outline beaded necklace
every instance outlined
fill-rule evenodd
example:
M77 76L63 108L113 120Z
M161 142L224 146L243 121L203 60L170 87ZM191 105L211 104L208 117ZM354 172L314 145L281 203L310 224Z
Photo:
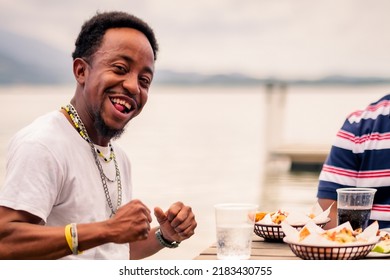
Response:
M114 157L114 153L113 149L111 145L111 143L109 143L110 151L110 157L107 159L104 155L99 149L95 147L96 149L96 153L101 157L102 157L105 162L110 162Z
M73 123L75 127L83 139L87 141L91 148L92 153L94 156L95 162L98 168L103 186L104 191L108 205L111 211L110 218L114 215L120 206L122 201L122 190L119 167L116 160L114 151L111 143L109 143L110 151L110 158L106 159L102 153L96 148L94 144L90 138L84 125L75 108L70 104L69 104L64 107L60 107L67 112ZM116 174L115 179L111 180L104 174L102 166L99 160L98 155L104 158L105 162L113 161L115 166ZM116 209L114 209L109 192L106 179L112 182L117 181L117 188L118 194L117 205Z

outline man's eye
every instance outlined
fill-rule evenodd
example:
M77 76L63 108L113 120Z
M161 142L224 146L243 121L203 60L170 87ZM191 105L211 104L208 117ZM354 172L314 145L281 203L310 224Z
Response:
M120 65L115 65L115 68L119 71L117 72L126 73L126 68Z
M142 85L142 86L147 87L149 87L151 82L150 79L146 78L141 78L140 81Z

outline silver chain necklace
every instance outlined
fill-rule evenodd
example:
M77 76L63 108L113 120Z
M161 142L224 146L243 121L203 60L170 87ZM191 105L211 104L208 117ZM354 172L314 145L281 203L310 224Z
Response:
M114 180L110 180L104 173L103 169L98 157L94 144L90 138L84 125L75 108L71 104L67 104L69 105L61 108L67 112L76 128L83 139L85 139L89 144L97 166L99 171L106 199L111 211L110 217L112 217L116 212L121 205L122 201L122 189L119 168L116 159L115 154L110 142L109 145L112 151L112 159L114 163L115 167L116 174ZM117 188L118 192L117 205L116 209L114 209L109 192L107 184L107 179L111 182L117 181Z

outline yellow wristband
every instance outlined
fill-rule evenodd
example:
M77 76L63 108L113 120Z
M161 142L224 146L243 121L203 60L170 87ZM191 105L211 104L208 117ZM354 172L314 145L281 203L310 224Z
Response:
M73 254L73 255L77 255L82 253L82 251L79 251L78 248L78 239L77 228L75 223L73 223L65 226L65 237L69 247Z
M73 251L72 241L71 230L71 224L69 224L65 226L65 237L69 247L72 253Z

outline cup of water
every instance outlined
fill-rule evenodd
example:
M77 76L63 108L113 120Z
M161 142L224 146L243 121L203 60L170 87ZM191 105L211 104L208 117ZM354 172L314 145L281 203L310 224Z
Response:
M351 225L354 230L361 228L363 231L369 224L371 210L376 189L368 188L361 188L357 187L355 188L341 188L336 190L338 198L337 199L338 226L339 225L349 221Z
M219 204L215 205L216 228L217 248L217 258L226 260L229 259L233 260L242 259L249 259L251 252L251 246L254 229L255 215L258 207L256 204L236 203L228 203L224 204Z

